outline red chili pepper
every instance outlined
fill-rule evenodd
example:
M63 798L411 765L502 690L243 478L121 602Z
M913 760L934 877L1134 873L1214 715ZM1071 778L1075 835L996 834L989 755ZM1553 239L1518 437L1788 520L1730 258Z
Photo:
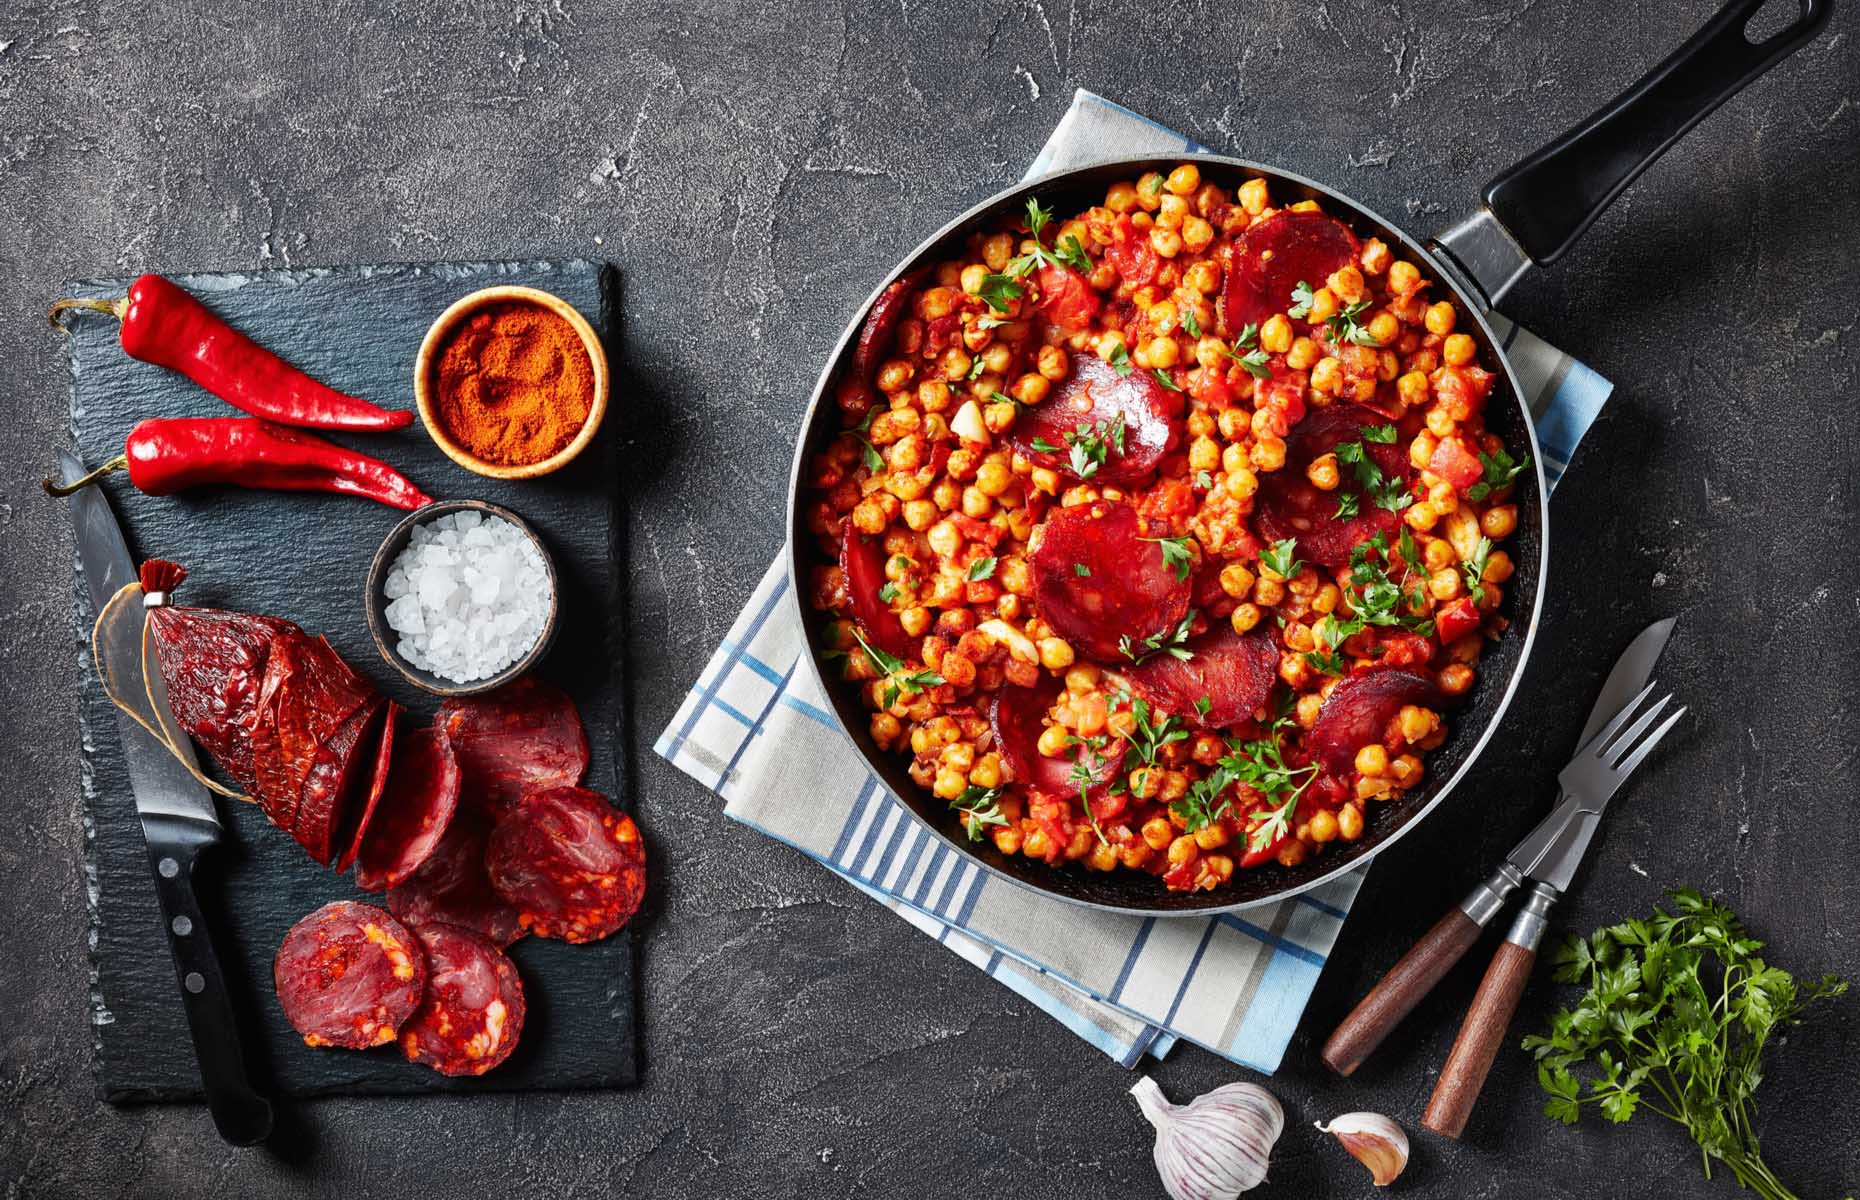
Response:
M414 418L410 410L388 410L330 388L293 367L223 321L187 291L160 276L146 274L135 280L125 298L114 300L65 299L53 305L49 316L62 329L60 314L74 310L107 312L121 319L121 344L129 356L178 372L234 406L257 417L294 426L364 432L386 431L406 427Z
M44 481L47 492L61 497L115 470L127 468L131 482L146 495L168 495L199 486L225 484L258 489L322 491L354 495L412 511L433 500L393 467L315 436L251 418L161 418L142 421L129 433L125 453L78 480L66 483Z

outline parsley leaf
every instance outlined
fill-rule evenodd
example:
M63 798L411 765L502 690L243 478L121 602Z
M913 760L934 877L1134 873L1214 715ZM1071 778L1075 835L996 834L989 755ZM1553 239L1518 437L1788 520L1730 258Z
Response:
M1359 496L1355 493L1344 492L1340 494L1337 508L1333 519L1345 519L1354 518L1360 515Z
M907 672L903 661L871 645L855 628L853 635L872 662L888 680L882 699L884 708L889 709L895 704L900 694L915 695L930 687L941 686L947 682L940 674L929 670Z
M985 371L985 359L979 354L974 356L971 367L967 374L966 378L971 381L979 377Z
M1130 712L1133 718L1133 726L1126 739L1143 765L1155 765L1158 752L1168 745L1188 739L1189 733L1174 716L1161 713L1153 714L1147 702L1139 698L1130 701Z
M1295 577L1304 564L1301 560L1295 560L1296 538L1287 538L1273 543L1260 555L1259 562L1266 568L1283 579L1289 580Z
M900 590L895 582L888 581L879 589L878 594L881 600L890 603L896 600L900 594Z
M1024 296L1025 288L1012 275L991 273L984 276L977 294L996 312L1005 314L1011 311L1012 302Z
M885 466L883 458L869 439L868 432L878 410L874 407L868 410L865 416L858 425L848 431L862 446L862 461L869 471L876 473L882 471Z
M1145 538L1140 540L1157 543L1160 547L1165 565L1172 568L1176 573L1178 580L1187 581L1192 570L1194 557L1187 536L1168 538Z
M1264 350L1256 347L1243 354L1237 353L1230 349L1226 351L1247 373L1257 379L1265 379L1273 377L1268 362L1268 356Z
M1481 537L1475 548L1472 557L1461 564L1461 568L1468 591L1475 604L1483 603L1485 595L1483 584L1483 578L1493 547L1491 539L1487 537Z
M1088 275L1093 269L1093 265L1077 235L1069 233L1059 239L1055 246L1054 254L1063 264L1082 275Z
M1396 426L1391 424L1364 427L1362 434L1363 440L1368 443L1381 444L1394 444L1398 435Z
M970 564L967 573L967 579L971 581L987 580L994 575L998 560L994 557L987 557L976 560Z
M1199 339L1202 335L1197 314L1194 308L1192 306L1181 309L1181 323L1183 327L1190 336Z
M1004 791L1000 787L987 789L972 785L950 802L950 807L966 816L965 826L970 841L976 842L981 840L986 828L993 826L1004 826L1008 824L1007 818L1001 811L998 803Z
M1091 576L1091 571L1084 563L1074 563L1074 569L1075 575L1082 578Z
M1060 239L1054 249L1048 250L1043 243L1044 230L1052 219L1052 211L1041 205L1037 198L1030 197L1027 202L1027 227L1034 247L1030 251L1013 259L1005 268L1005 275L1014 278L1023 278L1042 265L1069 268L1083 275L1092 271L1092 264L1077 236L1069 233Z
M1493 454L1480 453L1479 458L1484 470L1483 478L1467 490L1467 498L1473 501L1483 501L1493 492L1509 486L1518 475L1529 466L1531 461L1528 453L1514 462L1505 448L1501 447Z
M1132 369L1128 354L1127 346L1120 341L1107 361L1120 376L1128 376Z
M1724 1164L1740 1183L1768 1200L1789 1200L1793 1195L1763 1163L1757 1133L1755 1093L1764 1076L1763 1052L1818 1003L1844 994L1848 984L1832 975L1802 981L1756 956L1764 944L1748 935L1734 912L1687 887L1671 892L1675 912L1656 908L1649 918L1633 919L1569 941L1551 955L1557 981L1587 986L1578 1003L1551 1016L1546 1032L1525 1037L1521 1047L1535 1056L1547 1115L1568 1125L1579 1121L1583 1108L1592 1105L1609 1121L1622 1124L1644 1110L1684 1126L1700 1150L1707 1178L1714 1161ZM1586 1091L1574 1068L1589 1067Z
M1031 447L1038 452L1051 454L1061 452L1061 447L1055 445L1043 437L1037 436L1030 443Z
M1343 309L1325 322L1335 339L1342 341L1347 341L1369 348L1379 348L1382 343L1371 335L1366 328L1358 323L1356 318L1369 308L1370 301L1365 299Z
M1152 368L1151 372L1155 379L1167 390L1179 392L1183 390L1170 376L1163 368Z
M1196 473L1196 485L1205 490L1210 490L1214 487L1212 475L1210 471L1204 469Z
M1072 431L1061 435L1070 448L1069 464L1074 474L1082 480L1091 478L1107 460L1111 450L1115 449L1120 456L1124 453L1125 424L1123 415L1120 413L1109 420L1093 425L1080 424ZM1058 452L1058 448L1037 438L1032 444L1034 449L1050 453Z
M1173 629L1160 631L1137 643L1127 634L1120 636L1119 651L1134 663L1139 664L1159 653L1166 653L1182 661L1193 659L1193 653L1184 647L1197 612L1191 609Z
M1301 280L1293 288L1291 294L1292 305L1287 310L1287 316L1302 319L1310 313L1314 295L1313 290L1307 282Z

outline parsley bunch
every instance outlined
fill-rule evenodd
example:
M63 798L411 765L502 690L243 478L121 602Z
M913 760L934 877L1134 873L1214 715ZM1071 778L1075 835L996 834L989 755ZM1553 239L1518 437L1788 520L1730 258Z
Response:
M1230 812L1233 798L1225 793L1235 782L1256 790L1265 800L1264 820L1249 833L1248 850L1257 854L1287 834L1298 801L1320 770L1315 763L1300 767L1289 767L1282 754L1283 730L1292 723L1290 693L1286 694L1265 739L1228 741L1229 751L1206 777L1196 782L1182 799L1171 805L1171 811L1185 820L1185 832L1192 834Z
M1386 534L1380 533L1352 549L1346 613L1325 613L1312 627L1318 649L1304 653L1305 662L1318 671L1333 675L1343 675L1348 664L1337 650L1347 639L1371 626L1406 628L1425 637L1434 633L1434 621L1419 615L1427 611L1421 583L1408 587L1412 567L1418 566L1422 557L1405 525L1402 530L1399 553L1405 565L1398 581L1387 572L1394 565ZM1371 555L1372 550L1382 560L1379 565Z
M1589 984L1576 1008L1561 1010L1551 1020L1548 1034L1525 1037L1522 1047L1535 1055L1548 1116L1575 1125L1584 1106L1595 1105L1608 1120L1621 1124L1645 1108L1684 1126L1700 1149L1707 1179L1714 1160L1725 1164L1742 1186L1769 1200L1795 1200L1762 1160L1756 1131L1754 1094L1763 1077L1762 1054L1772 1036L1799 1022L1810 1005L1843 994L1848 984L1832 976L1804 983L1756 956L1763 943L1747 936L1735 913L1688 888L1672 892L1676 913L1656 909L1648 919L1631 920L1570 941L1552 957L1558 982ZM1586 1089L1571 1068L1585 1063L1594 1068Z
M1027 202L1027 226L1034 246L1031 250L1011 260L1001 273L991 273L984 276L979 295L995 312L1007 312L1012 301L1026 294L1021 281L1041 265L1068 268L1081 274L1089 274L1094 267L1078 238L1071 233L1061 237L1051 250L1042 241L1044 229L1052 219L1052 212L1030 196Z
M1386 475L1366 451L1366 444L1393 444L1397 439L1397 429L1393 424L1364 427L1360 439L1336 445L1333 450L1340 464L1350 467L1363 496L1368 496L1377 507L1398 513L1413 503L1413 497L1403 479ZM1354 518L1360 513L1360 497L1355 493L1342 493L1335 518Z
M1325 321L1334 341L1348 341L1367 348L1378 348L1382 345L1357 319L1370 307L1371 302L1366 299L1344 307ZM1308 318L1314 301L1314 291L1306 281L1299 281L1291 292L1291 305L1286 312L1288 316L1299 319Z

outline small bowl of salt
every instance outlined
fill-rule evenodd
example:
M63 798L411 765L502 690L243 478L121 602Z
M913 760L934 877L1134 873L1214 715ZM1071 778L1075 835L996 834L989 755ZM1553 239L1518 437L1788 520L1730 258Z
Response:
M512 511L484 501L444 501L421 508L400 521L384 540L369 568L365 604L370 633L382 656L416 687L443 696L463 696L489 691L525 673L548 652L557 624L557 577L551 557L533 529Z

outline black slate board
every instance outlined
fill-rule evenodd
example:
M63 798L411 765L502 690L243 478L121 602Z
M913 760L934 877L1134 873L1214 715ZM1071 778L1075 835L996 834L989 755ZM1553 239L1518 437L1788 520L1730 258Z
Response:
M363 1053L307 1048L282 1016L271 983L271 957L288 928L303 915L334 898L370 899L346 877L320 867L250 804L220 801L227 844L202 866L202 900L232 983L260 1089L293 1096L620 1087L637 1081L635 941L631 930L586 947L526 938L510 951L526 983L528 1020L513 1058L482 1078L453 1080L403 1060L393 1047ZM327 637L346 658L421 721L438 706L384 663L367 635L361 598L367 564L400 511L349 497L220 489L169 498L143 497L118 474L106 484L135 556L172 558L190 568L184 602L279 615ZM483 286L520 283L550 290L576 306L613 345L619 278L605 263L579 260L512 263L436 263L177 277L229 321L330 385L390 407L413 408L411 368L430 321L452 301ZM111 1103L198 1099L198 1075L150 880L144 844L119 746L115 715L89 664L88 637L93 618L81 577L76 584L85 798L90 817L94 980L91 999L101 1091ZM506 483L468 473L446 459L418 424L393 434L333 438L392 462L438 499L477 497L509 506L535 524L554 554L562 581L562 625L541 674L569 688L580 706L593 752L588 785L631 807L624 737L623 606L613 465L624 398L616 395L601 437L568 468L542 480ZM71 415L78 454L92 466L120 453L129 428L149 416L240 415L181 376L129 359L120 348L115 320L85 316L71 322ZM128 280L90 280L74 285L73 296L121 296Z

